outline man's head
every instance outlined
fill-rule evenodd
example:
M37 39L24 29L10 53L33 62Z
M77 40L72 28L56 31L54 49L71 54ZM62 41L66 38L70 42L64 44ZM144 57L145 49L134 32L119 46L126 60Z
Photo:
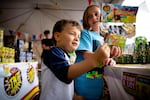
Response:
M44 35L46 39L50 39L50 31L49 30L45 30L44 33Z
M41 41L42 47L45 51L45 49L50 49L50 47L54 45L53 40L51 39L44 39Z

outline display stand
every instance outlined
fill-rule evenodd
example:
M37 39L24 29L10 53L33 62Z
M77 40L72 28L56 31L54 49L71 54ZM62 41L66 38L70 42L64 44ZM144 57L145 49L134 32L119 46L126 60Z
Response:
M113 100L150 100L150 94L149 96L150 90L150 64L144 64L146 65L139 64L135 64L125 65L121 64L116 66L108 66L104 68L104 79L105 79L107 83L110 96L110 99Z
M20 62L20 63L2 64L0 64L0 96L1 100L34 100L34 99L39 93L39 82L37 70L37 66L38 62Z

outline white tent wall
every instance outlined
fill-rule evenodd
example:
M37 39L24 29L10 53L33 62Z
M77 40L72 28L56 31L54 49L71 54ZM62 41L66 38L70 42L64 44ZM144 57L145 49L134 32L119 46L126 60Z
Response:
M0 19L0 27L4 27L6 29L11 29L15 31L18 31L27 33L31 34L35 34L44 33L42 32L46 29L48 29L52 31L52 29L56 21L60 19L73 19L79 22L79 24L81 20L83 15L83 12L85 9L89 4L88 0L0 0L0 14L1 12ZM94 3L99 4L103 2L118 3L122 2L124 0L91 0L93 4Z
M150 35L149 37L150 31L150 4L149 0L145 0L143 3L142 2L140 6L139 4L139 9L137 15L136 27L137 25L136 30L137 35L135 36L145 36L149 42L150 40Z
M42 32L46 29L52 30L53 27L55 22L60 19L73 19L78 21L79 23L82 18L82 15L84 10L88 5L88 4L87 0L75 1L77 0L71 0L71 2L68 0L59 0L59 2L57 2L57 1L53 3L52 1L50 2L43 0L37 2L39 3L31 2L32 0L29 2L30 1L18 2L5 2L0 3L0 13L1 11L0 27L3 27L7 29L11 29L15 31L18 31L27 33L31 34L35 34L44 33ZM9 0L5 0L7 1ZM58 4L55 4L56 3Z

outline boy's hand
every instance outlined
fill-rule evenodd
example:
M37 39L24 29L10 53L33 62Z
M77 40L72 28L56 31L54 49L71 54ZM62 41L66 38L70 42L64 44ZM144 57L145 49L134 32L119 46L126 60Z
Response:
M113 57L117 57L121 56L122 52L121 48L118 46L113 46L111 49L110 53L110 57L113 58Z
M108 65L112 66L116 65L116 61L111 58L107 58L109 59L104 60L103 64L104 66L108 66Z
M110 49L108 45L106 44L108 43L104 43L102 46L95 51L94 55L96 59L94 60L98 61L98 64L103 63L103 61L109 58L110 56Z

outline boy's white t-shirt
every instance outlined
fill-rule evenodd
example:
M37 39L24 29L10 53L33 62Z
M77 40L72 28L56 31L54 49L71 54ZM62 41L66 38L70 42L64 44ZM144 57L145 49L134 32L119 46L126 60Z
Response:
M40 100L72 100L74 92L74 81L73 81L69 84L67 84L59 80L47 66L43 63L42 62L41 75L41 89ZM68 59L69 62L69 58L66 54L66 58Z

